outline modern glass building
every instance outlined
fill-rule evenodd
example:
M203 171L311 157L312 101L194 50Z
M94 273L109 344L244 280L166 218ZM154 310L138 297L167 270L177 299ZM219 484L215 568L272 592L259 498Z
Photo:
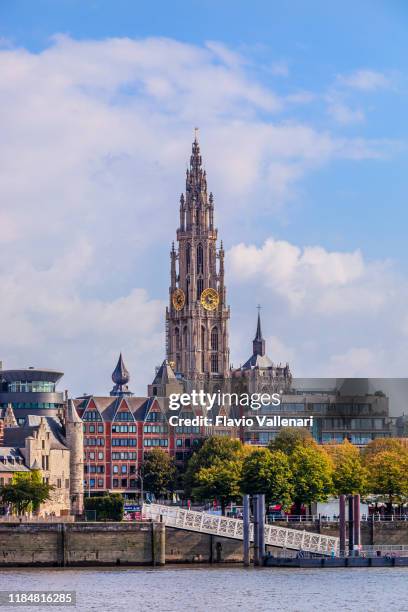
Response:
M56 414L63 408L64 400L64 394L56 390L56 386L64 373L46 369L31 368L21 369L4 370L0 368L0 408L6 408L8 404L11 404L18 423L21 424L24 420L26 415L33 414L51 416Z

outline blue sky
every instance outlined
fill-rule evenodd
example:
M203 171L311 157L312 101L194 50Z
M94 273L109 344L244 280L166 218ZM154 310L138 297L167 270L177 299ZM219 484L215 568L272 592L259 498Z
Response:
M176 232L178 204L194 126L199 125L204 159L216 200L217 222L227 250L227 279L232 310L231 333L232 359L235 364L247 358L258 300L263 303L264 328L273 360L291 362L295 375L405 375L408 342L407 175L407 45L408 5L401 1L317 2L219 2L40 1L3 0L0 9L2 135L6 145L0 178L1 202L0 277L9 294L0 307L1 319L9 321L0 356L8 366L49 364L66 370L66 383L73 392L106 391L115 354L123 349L137 391L143 391L155 366L163 357L163 310L167 294L169 245ZM34 294L30 302L19 291L23 278ZM87 370L77 367L84 355L89 355Z

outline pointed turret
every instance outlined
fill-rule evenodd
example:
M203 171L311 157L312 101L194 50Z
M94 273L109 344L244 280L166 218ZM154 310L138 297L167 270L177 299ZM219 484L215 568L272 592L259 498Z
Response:
M148 393L149 397L153 396L166 397L173 393L180 393L182 390L182 386L175 373L172 365L166 358L157 370L153 381L151 385L148 385Z
M18 424L14 414L13 408L11 403L8 403L4 414L4 427L7 428L12 427L16 427Z
M253 355L265 356L265 341L262 336L261 324L260 313L260 307L258 307L258 313L256 333L255 337L253 341Z
M130 380L130 376L128 371L125 365L123 359L121 352L116 366L112 374L112 381L114 382L114 386L110 393L111 396L129 396L133 395L129 390L127 384Z

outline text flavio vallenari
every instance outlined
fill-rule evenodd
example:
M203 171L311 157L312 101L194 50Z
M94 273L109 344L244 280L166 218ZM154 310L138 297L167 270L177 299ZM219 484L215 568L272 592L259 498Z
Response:
M200 407L204 414L193 416L171 415L168 423L172 426L218 426L237 427L244 426L251 427L255 425L262 427L313 427L313 416L305 417L282 417L278 415L251 415L241 416L237 418L219 414L214 417L204 413L223 406L233 406L244 407L249 410L256 411L266 406L279 406L281 402L281 393L255 393L251 394L225 393L218 391L214 393L208 393L203 390L194 390L189 393L175 394L169 394L169 409L175 411L180 410L185 407Z

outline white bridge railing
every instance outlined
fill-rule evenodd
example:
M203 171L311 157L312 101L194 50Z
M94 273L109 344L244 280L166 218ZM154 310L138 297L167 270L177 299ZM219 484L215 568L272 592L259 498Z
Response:
M179 507L156 504L143 504L143 517L155 521L162 521L168 526L198 532L206 533L239 540L243 540L243 520L184 509ZM325 535L317 534L301 530L280 527L273 524L265 524L265 544L282 548L306 551L329 556L339 554L339 538ZM250 523L250 538L253 542L253 524Z

